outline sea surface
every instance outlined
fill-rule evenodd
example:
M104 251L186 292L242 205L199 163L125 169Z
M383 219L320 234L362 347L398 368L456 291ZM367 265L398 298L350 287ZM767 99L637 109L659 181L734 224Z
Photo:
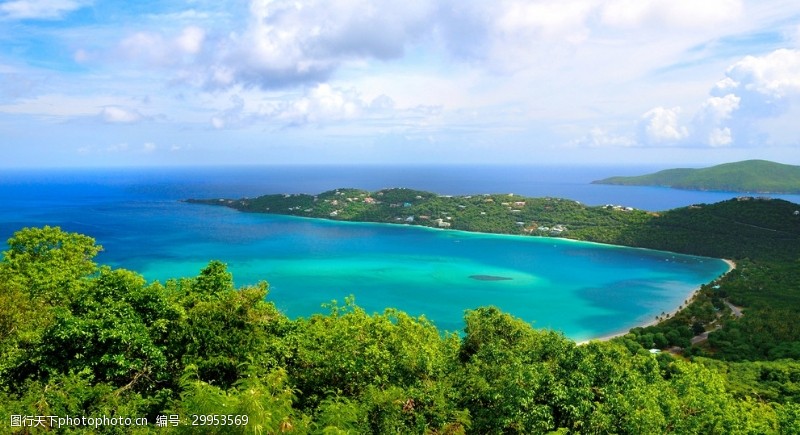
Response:
M442 330L462 330L464 310L492 304L539 327L556 329L579 341L625 330L681 305L692 290L724 273L728 267L720 260L655 251L543 238L479 234L386 224L354 223L243 213L226 208L184 203L185 198L250 197L270 193L316 193L344 186L373 190L391 187L408 187L449 195L499 193L570 198L591 205L617 204L655 211L728 199L735 193L682 191L663 188L591 185L590 181L613 175L636 175L663 168L651 167L586 167L580 168L473 166L443 166L399 167L264 166L195 168L48 170L0 170L0 239L5 240L22 227L52 225L93 236L104 248L97 262L138 271L151 281L195 275L213 258L227 263L238 286L266 280L270 285L269 299L292 318L326 312L322 304L354 294L356 303L372 313L392 306L430 319ZM783 195L779 197L800 203L799 195ZM496 280L480 280L476 276L503 277Z

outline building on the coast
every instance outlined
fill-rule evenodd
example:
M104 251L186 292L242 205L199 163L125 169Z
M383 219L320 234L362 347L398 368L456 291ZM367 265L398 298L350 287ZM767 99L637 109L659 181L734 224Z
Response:
M442 219L436 219L434 222L436 223L438 227L443 228L449 228L451 225L451 223L446 221Z

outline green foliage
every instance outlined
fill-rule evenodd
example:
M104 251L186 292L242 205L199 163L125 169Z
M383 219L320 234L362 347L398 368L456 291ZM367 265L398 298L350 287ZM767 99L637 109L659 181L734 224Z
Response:
M290 327L286 318L278 312L274 305L265 301L268 285L263 282L257 286L234 290L232 277L223 263L214 260L193 280L170 281L166 284L169 295L181 308L181 321L170 328L165 341L167 360L180 363L175 370L195 364L201 380L227 389L243 376L241 364L250 361L253 355L259 355L260 366L265 370L276 367L286 352L279 338L285 335Z
M792 261L800 257L800 216L794 215L799 205L782 200L756 199L741 200L734 199L709 205L698 205L666 211L639 223L628 225L607 242L611 243L721 258Z
M193 365L188 365L181 382L180 400L170 413L185 417L177 431L183 433L227 434L232 433L280 433L296 431L302 432L308 423L302 414L293 409L294 392L287 382L286 372L278 370L258 376L258 370L239 380L234 387L226 390L198 379L198 368ZM214 416L247 416L247 424L213 424L206 419ZM202 416L199 420L187 416Z
M42 228L26 228L16 232L12 238L7 241L9 248L3 255L3 266L8 272L7 277L28 290L30 299L41 298L48 302L55 303L69 299L79 286L82 278L95 272L96 266L92 259L103 249L91 238L80 234L63 232L57 227L46 226Z

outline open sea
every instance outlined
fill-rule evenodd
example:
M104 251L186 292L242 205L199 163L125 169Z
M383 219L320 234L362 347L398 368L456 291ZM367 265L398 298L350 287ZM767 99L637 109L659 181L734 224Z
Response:
M544 238L478 234L385 224L353 223L242 213L227 208L181 203L184 198L250 197L270 193L318 193L343 186L373 190L391 187L406 187L450 195L501 193L569 198L590 205L616 204L657 211L698 203L712 203L740 195L735 193L682 191L663 188L592 185L590 181L614 175L637 175L664 168L647 167L393 166L256 166L246 167L50 170L0 169L0 239L5 240L22 227L51 225L93 236L104 248L97 262L140 272L150 281L195 275L213 258L227 263L238 286L265 280L271 285L268 298L292 318L326 311L321 304L353 294L357 304L371 312L394 306L413 315L425 315L442 330L461 331L464 310L492 304L539 327L556 329L578 341L622 331L682 305L690 291L724 273L728 267L721 260L639 249ZM511 279L492 281L473 280L472 275L492 275ZM776 195L799 204L800 195Z

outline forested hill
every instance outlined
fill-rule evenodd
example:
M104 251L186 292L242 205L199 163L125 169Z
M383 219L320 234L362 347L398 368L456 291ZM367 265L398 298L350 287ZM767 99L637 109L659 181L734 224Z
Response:
M682 168L665 170L646 175L625 177L616 176L592 182L598 184L632 185L645 186L659 186L695 190L771 193L800 193L800 166L787 165L763 160L749 160L738 162L723 164L707 168L695 169Z
M189 200L189 202L224 206L244 211L352 221L393 223L482 232L557 237L649 248L699 255L727 258L775 258L791 259L800 257L800 205L783 200L748 197L740 197L714 204L700 204L657 213L653 213L616 205L588 206L572 200L553 198L529 198L510 194L463 196L440 196L432 193L407 189L389 189L372 192L354 189L337 189L317 195L271 195L242 199Z

